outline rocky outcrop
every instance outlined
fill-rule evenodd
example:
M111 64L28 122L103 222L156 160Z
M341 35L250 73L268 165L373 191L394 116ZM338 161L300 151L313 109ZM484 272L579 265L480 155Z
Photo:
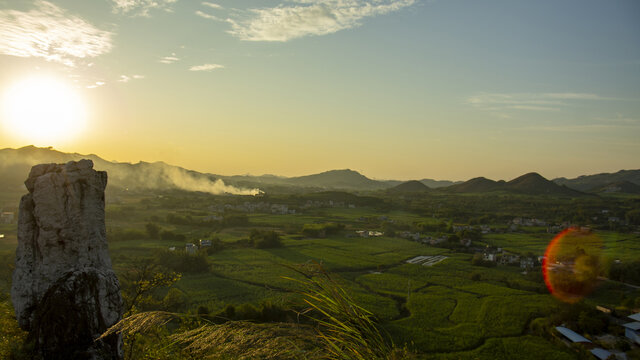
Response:
M93 162L88 159L64 164L41 164L33 167L25 184L29 192L22 197L19 210L18 243L11 295L17 319L22 328L29 331L39 356L48 359L122 359L122 338L114 335L99 341L95 341L107 328L121 319L122 311L122 302L118 280L113 271L107 248L104 205L104 192L107 182L107 173L93 170Z

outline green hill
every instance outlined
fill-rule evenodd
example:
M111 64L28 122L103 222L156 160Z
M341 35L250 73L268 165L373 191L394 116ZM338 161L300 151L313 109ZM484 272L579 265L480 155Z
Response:
M581 191L588 191L590 190L604 187L610 184L626 181L640 186L640 169L638 170L621 170L615 173L603 173L591 175L583 175L573 179L561 178L557 178L553 180L556 183L562 185Z
M502 180L498 181L494 181L483 177L474 178L461 184L453 185L443 189L446 191L456 193L483 193L499 191L531 195L545 195L568 196L582 196L586 194L557 184L551 181L546 179L537 173L533 172L516 178L508 182Z
M387 193L394 194L413 194L426 193L432 191L429 187L423 184L421 181L412 180L400 184L387 190Z
M635 184L628 181L621 181L617 182L611 183L610 184L592 189L588 192L599 193L613 193L636 194L640 194L640 185Z
M503 190L504 185L504 181L495 181L488 179L484 177L478 177L469 180L460 184L453 185L443 189L449 192L458 193L479 193L495 191Z

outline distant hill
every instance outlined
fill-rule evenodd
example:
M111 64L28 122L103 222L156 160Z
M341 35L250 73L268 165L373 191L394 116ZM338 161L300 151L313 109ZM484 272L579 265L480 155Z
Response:
M413 194L426 193L431 191L431 189L420 181L412 180L400 184L394 187L387 189L387 193L394 194Z
M445 188L443 189L449 192L460 193L479 193L503 190L504 181L495 181L482 177L477 177L462 183L454 185Z
M0 186L21 191L24 189L23 183L33 165L41 163L63 163L87 158L94 161L94 167L98 170L106 170L109 174L108 186L126 189L179 189L215 193L249 194L257 192L257 188L266 188L284 191L294 188L310 190L340 190L363 191L381 190L394 186L392 182L372 180L354 170L333 170L317 174L289 178L272 175L254 176L249 175L223 176L198 172L160 162L119 163L105 160L96 155L86 155L60 152L51 148L40 148L33 146L28 146L18 149L0 149Z
M93 160L97 170L105 170L109 172L109 186L127 189L176 189L206 192L217 194L227 193L234 194L255 194L260 189L276 192L293 193L315 191L340 190L361 192L393 189L390 193L418 192L429 191L429 188L452 193L480 193L496 191L503 191L536 195L559 195L574 196L585 195L573 190L602 192L613 191L619 187L621 192L636 193L635 185L640 186L640 170L622 170L613 174L602 174L583 176L573 179L558 178L552 182L535 173L529 173L508 182L502 181L495 181L482 177L475 178L465 182L426 179L404 182L396 180L373 180L355 171L348 169L327 171L317 174L295 177L285 177L273 175L252 176L248 175L224 176L198 172L160 162L119 163L105 160L94 154L87 155L60 152L51 148L40 148L32 146L28 146L18 149L0 149L0 189L24 191L23 182L33 165L41 163L60 163L87 158Z
M32 146L28 146L18 149L0 149L0 185L8 190L24 191L23 182L27 177L32 166L41 163L62 163L84 159L91 159L94 163L94 168L98 170L104 170L108 172L108 189L114 187L133 190L142 189L177 189L189 191L197 191L215 194L235 194L250 195L258 193L258 189L239 188L226 184L216 175L200 173L161 162L150 163L146 162L139 162L135 164L127 163L111 162L94 155L83 155L75 153L65 153L49 148L40 148Z
M557 184L547 179L536 173L528 173L512 180L508 182L502 180L498 181L494 181L483 177L474 178L461 184L453 185L443 189L444 191L456 193L483 193L499 191L532 195L578 196L582 196L586 194Z
M594 193L613 193L636 194L640 194L640 185L635 184L628 181L621 181L619 182L611 183L601 187L597 187L588 191Z
M582 196L584 193L559 185L543 177L537 173L533 172L521 176L510 181L505 184L505 188L511 191L533 195L549 195L572 196Z
M267 185L273 185L304 188L318 190L340 190L363 191L372 191L386 189L401 183L400 181L390 180L373 180L355 171L347 169L341 170L332 170L316 174L296 177L282 177L270 175L257 176L247 175L221 177L227 181L246 184Z
M421 179L420 182L432 189L435 189L463 183L462 181L437 180L431 179Z
M288 178L286 183L298 186L313 187L318 187L328 189L341 189L364 190L372 190L383 189L387 187L385 183L367 178L367 177L355 171L348 169L342 170L333 170L311 175Z
M587 191L604 187L611 184L627 181L636 185L640 185L640 170L622 170L615 173L603 173L592 175L583 175L573 179L561 178L557 178L553 180L556 183L562 185L581 191Z

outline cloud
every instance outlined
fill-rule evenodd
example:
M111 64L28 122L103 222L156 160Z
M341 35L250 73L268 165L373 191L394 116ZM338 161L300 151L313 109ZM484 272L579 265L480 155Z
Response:
M519 128L518 130L529 131L561 132L600 132L604 131L624 128L630 131L637 129L637 126L629 125L610 124L592 123L594 124L570 125L560 125L538 126L531 126Z
M208 14L199 10L198 10L194 13L197 15L206 19L208 19L218 21L226 21L213 15Z
M118 13L131 14L135 16L142 16L147 17L152 9L160 9L168 12L172 12L171 6L179 0L112 0L114 13Z
M67 66L74 66L78 59L94 57L107 53L112 49L111 32L101 30L79 17L69 14L63 9L49 2L43 1L37 1L34 9L25 12L16 10L0 10L0 54L22 57L36 57L63 64Z
M215 64L202 64L204 65L199 65L193 66L188 70L193 71L212 71L212 70L224 68L224 66L223 65Z
M160 63L169 64L171 64L175 62L180 60L176 55L175 53L172 53L171 56L167 56L163 57L158 60Z
M232 18L225 20L231 24L231 28L228 32L242 40L253 41L275 41L284 42L293 39L311 35L324 35L358 26L361 19L389 13L414 4L417 0L299 0L290 5L280 5L276 7L269 8L251 9Z
M133 79L142 79L145 77L142 75L134 75L130 76L126 75L121 75L119 79L117 81L119 82L126 83L132 80Z
M224 8L220 5L215 3L207 2L202 2L202 5L215 9L222 9Z
M545 97L554 99L573 100L605 100L606 98L600 96L595 94L583 93L547 93L542 95L546 96Z
M102 81L98 81L93 84L86 86L86 88L90 89L94 89L102 86L106 84L106 83Z
M467 103L481 110L496 112L502 112L508 110L537 111L558 111L576 101L601 100L611 100L595 94L585 93L515 93L511 94L499 93L483 93L481 94L472 96L467 99Z

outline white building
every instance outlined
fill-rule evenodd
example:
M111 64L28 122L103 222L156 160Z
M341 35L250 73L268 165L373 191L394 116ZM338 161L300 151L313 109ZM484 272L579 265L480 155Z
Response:
M5 224L10 224L14 222L14 217L15 217L13 212L3 212L1 213L0 214L0 223Z
M185 247L185 250L187 254L195 254L197 249L197 247L192 243L187 243Z
M640 345L640 312L629 316L629 318L636 321L621 325L625 328L625 336L632 341Z

